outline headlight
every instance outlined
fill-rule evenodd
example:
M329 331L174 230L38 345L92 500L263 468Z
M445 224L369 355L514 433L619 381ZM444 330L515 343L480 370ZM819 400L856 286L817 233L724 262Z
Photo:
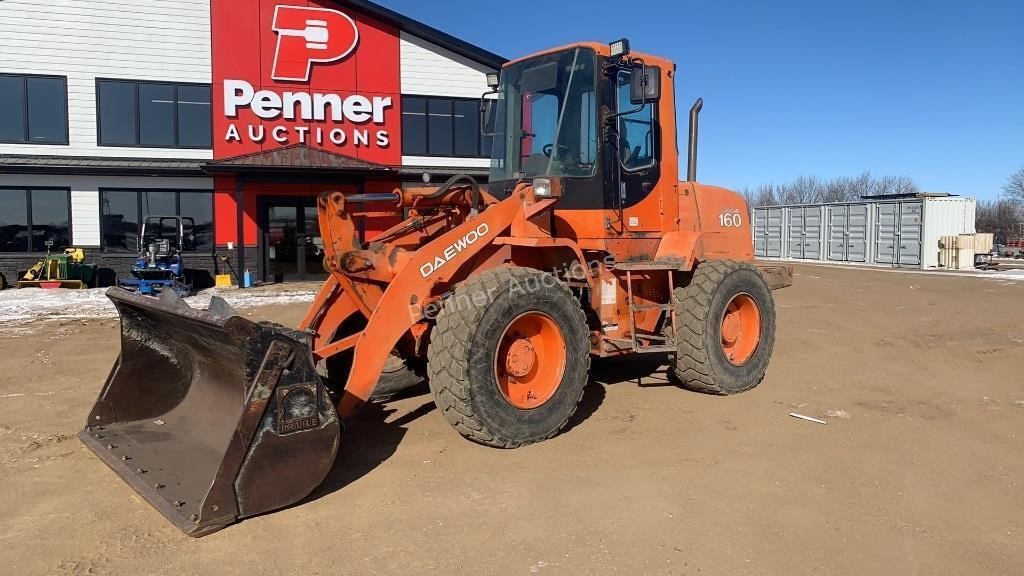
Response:
M562 195L562 181L558 178L543 177L545 178L535 178L532 183L535 198L539 199L560 198Z
M533 180L533 187L535 196L548 198L552 196L552 189L551 180L547 178L537 178Z

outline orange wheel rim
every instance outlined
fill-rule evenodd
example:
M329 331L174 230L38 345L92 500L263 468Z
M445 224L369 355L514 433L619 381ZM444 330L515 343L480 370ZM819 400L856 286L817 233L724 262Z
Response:
M726 359L731 363L738 366L747 362L753 355L757 349L760 340L761 322L760 311L754 299L748 294L742 293L735 296L728 302L721 321L721 342Z
M514 407L527 410L536 408L544 404L553 396L561 381L566 361L565 343L561 330L552 318L540 312L529 312L519 316L510 323L499 340L494 366L497 383L504 398Z

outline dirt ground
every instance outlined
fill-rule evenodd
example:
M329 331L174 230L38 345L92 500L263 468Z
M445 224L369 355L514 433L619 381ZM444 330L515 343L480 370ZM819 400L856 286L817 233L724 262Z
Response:
M774 360L760 388L727 399L691 393L667 384L665 372L634 361L599 362L572 428L550 441L510 452L465 442L442 418L427 395L409 398L365 410L343 436L339 460L325 484L299 506L251 519L199 540L184 537L75 439L118 351L115 319L66 320L35 326L35 333L0 338L0 574L361 574L711 574L926 574L1024 574L1024 283L858 269L798 266L795 286L776 293L779 326ZM247 310L255 317L295 324L306 306L291 304ZM790 418L790 411L827 419L827 426Z

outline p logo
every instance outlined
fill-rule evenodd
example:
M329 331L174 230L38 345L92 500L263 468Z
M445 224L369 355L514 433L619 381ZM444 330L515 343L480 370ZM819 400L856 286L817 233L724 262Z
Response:
M345 58L354 50L358 42L358 31L355 23L349 16L336 10L286 5L278 5L275 9L273 27L278 36L272 78L279 81L309 81L312 64L336 61Z

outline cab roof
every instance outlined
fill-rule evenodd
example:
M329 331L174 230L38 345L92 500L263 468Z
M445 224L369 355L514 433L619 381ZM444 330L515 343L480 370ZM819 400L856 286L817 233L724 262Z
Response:
M596 52L599 56L606 57L611 57L610 48L608 43L589 41L581 41L560 46L538 52L510 60L504 64L503 68L537 57L578 48L587 48ZM628 54L633 57L638 58L651 65L660 66L674 67L674 64L669 60L665 58L639 52L632 51Z

